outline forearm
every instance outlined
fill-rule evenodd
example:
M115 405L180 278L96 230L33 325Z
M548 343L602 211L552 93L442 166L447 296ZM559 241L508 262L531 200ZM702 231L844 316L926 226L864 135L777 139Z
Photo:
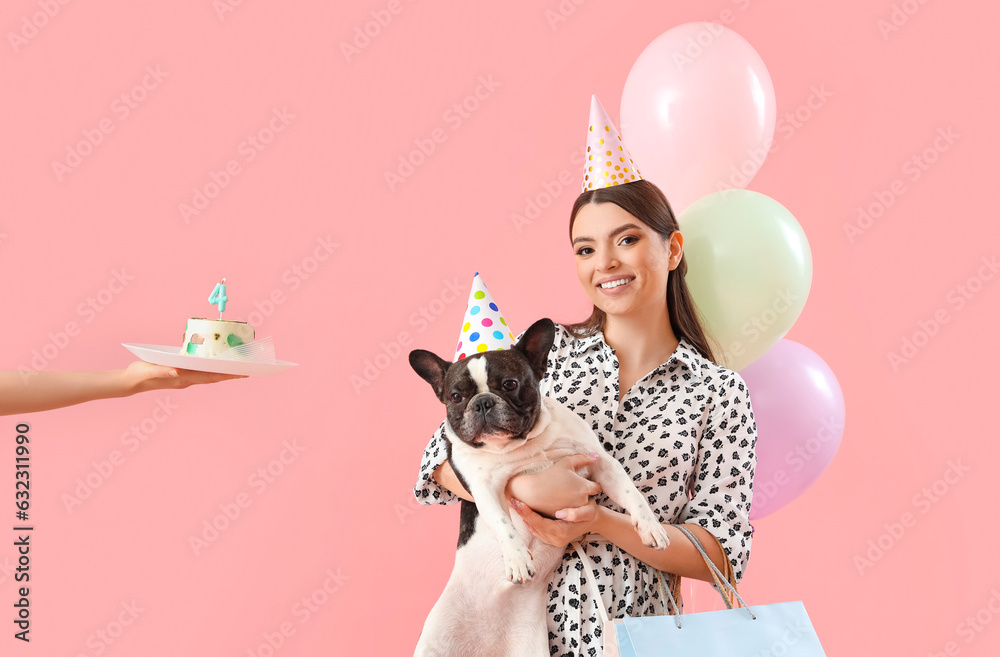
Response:
M433 477L439 484L453 493L457 496L465 500L473 502L475 501L470 492L462 485L450 464L450 461L446 460L433 472Z
M665 550L657 550L644 546L628 515L616 512L606 507L598 507L599 513L591 530L617 545L633 556L662 571L709 582L714 582L711 572L700 553L691 541L675 525L663 524L671 543ZM691 531L701 542L707 554L721 572L726 572L725 567L726 556L714 537L698 524L684 523L685 527Z
M433 472L433 477L439 484L459 497L468 501L475 502L474 496L462 485L449 461L447 460ZM505 488L505 499L515 498L522 499L522 495L529 495L529 499L537 499L537 492L533 491L530 479L536 475L515 475L508 482ZM566 507L565 499L556 498L555 500L540 502L536 501L537 506L531 507L546 518L554 518L555 511Z
M0 415L7 415L48 410L99 399L125 396L133 392L123 370L94 372L38 372L25 374L17 372L0 372Z

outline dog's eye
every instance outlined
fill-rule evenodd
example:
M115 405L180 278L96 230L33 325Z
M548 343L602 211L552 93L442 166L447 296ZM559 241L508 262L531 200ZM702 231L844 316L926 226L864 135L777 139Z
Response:
M511 391L517 388L518 383L517 380L509 379L503 382L503 389L507 391Z
M456 392L453 392L450 396L450 397L453 402L457 403L461 402L463 398L462 395Z

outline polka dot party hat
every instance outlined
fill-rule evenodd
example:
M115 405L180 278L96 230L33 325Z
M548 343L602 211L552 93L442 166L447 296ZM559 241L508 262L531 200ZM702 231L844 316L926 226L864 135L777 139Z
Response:
M592 95L592 99L587 140L587 160L584 171L583 192L602 187L607 187L641 180L640 172L633 162L628 151L617 130L596 95Z
M511 348L517 343L505 319L501 314L497 305L476 271L472 284L469 300L453 363L465 357L490 350L501 350Z

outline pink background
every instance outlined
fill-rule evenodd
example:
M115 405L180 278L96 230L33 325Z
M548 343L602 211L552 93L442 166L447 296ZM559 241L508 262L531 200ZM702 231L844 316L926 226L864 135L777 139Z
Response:
M390 3L242 2L220 15L211 1L68 3L22 44L9 41L46 1L11 0L0 10L2 74L0 264L4 369L26 365L51 342L47 370L108 369L131 362L121 342L179 344L186 318L212 312L205 299L218 278L229 277L229 319L251 319L299 369L282 375L144 395L0 420L0 602L8 619L13 605L13 447L16 422L30 422L33 451L32 642L21 644L5 620L2 650L47 655L259 655L285 624L277 655L408 654L451 569L459 509L416 506L411 492L422 450L444 411L405 360L416 346L448 355L456 339L472 274L479 270L517 333L541 316L574 322L590 310L575 274L565 227L583 174L572 155L583 146L591 93L597 93L616 122L625 76L646 43L676 24L723 19L759 51L775 84L779 122L777 145L749 187L782 202L801 222L812 248L815 277L805 310L787 337L812 348L834 369L844 391L848 416L842 448L824 476L792 505L756 522L752 558L740 589L750 604L802 599L829 655L993 655L1000 642L1000 576L996 564L996 431L984 412L995 400L997 282L979 274L981 259L994 257L1000 232L985 190L993 188L998 131L996 7L993 3L722 1L683 3L401 3L375 37L348 61L340 48ZM233 159L240 172L188 223L178 209ZM852 243L843 228L896 181L906 190ZM114 129L60 181L51 166L103 121ZM197 556L188 541L241 495L251 503ZM383 176L437 130L444 140L392 191ZM893 369L887 357L936 316L948 318L905 365ZM913 180L903 165L950 127L959 137ZM71 513L63 500L117 451L120 465ZM556 197L532 223L518 231L512 219L549 185ZM814 85L833 95L792 131L779 127L808 101ZM260 151L240 145L267 125L276 110L293 115ZM118 98L141 84L148 66L164 75L125 116ZM448 114L486 79L497 84L459 124ZM720 608L709 589L684 585L695 610ZM972 277L975 291L960 308L948 298ZM883 36L878 25L905 7L899 29ZM269 465L277 474L264 490L251 475ZM855 563L880 541L884 552L865 568ZM133 278L116 294L107 290L115 271ZM943 481L953 461L969 468L958 480ZM77 322L79 334L62 340L67 322ZM117 634L110 645L96 638L98 630ZM89 314L88 297L107 301ZM148 439L130 443L131 426Z

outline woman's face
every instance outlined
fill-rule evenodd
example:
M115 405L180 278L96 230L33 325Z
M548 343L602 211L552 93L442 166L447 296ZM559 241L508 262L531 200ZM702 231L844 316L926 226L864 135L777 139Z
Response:
M674 269L680 263L683 239L678 230L666 241L656 232L634 216L613 202L585 204L577 213L572 230L572 237L579 279L593 304L609 315L626 315L635 312L658 311L666 307L666 289L669 271Z

